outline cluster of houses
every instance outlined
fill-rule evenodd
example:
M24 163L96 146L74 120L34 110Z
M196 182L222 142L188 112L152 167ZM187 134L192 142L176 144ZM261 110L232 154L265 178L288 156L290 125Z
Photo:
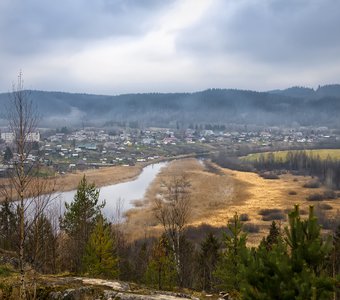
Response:
M0 130L0 137L6 144L10 144L14 142L15 136L13 132L8 131L4 131ZM40 142L40 132L38 131L34 131L36 132L31 132L27 134L26 139L29 142Z
M168 149L175 149L180 154L181 149L189 148L195 151L195 147L202 147L208 144L212 145L217 149L221 147L232 147L236 145L245 144L267 147L274 144L283 146L298 143L311 144L323 141L340 141L340 136L323 127L317 128L305 128L293 129L272 127L272 128L252 130L227 130L219 131L208 129L193 129L177 130L160 128L138 129L124 129L114 130L94 128L87 128L65 132L41 131L31 132L27 138L28 142L37 142L39 146L40 156L46 164L55 165L60 169L71 168L88 165L94 166L123 164L130 165L140 162L149 161L166 155ZM4 153L5 147L12 144L14 140L14 134L2 129L0 144L0 150ZM29 158L34 160L35 156Z

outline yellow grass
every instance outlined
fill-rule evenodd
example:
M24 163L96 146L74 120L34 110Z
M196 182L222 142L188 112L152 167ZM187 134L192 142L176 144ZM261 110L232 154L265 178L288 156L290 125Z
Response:
M302 210L308 211L309 205L317 203L307 201L306 197L311 194L323 191L323 188L315 189L302 188L304 184L312 179L310 177L296 176L288 174L283 175L277 180L267 180L260 177L255 173L234 171L217 167L220 171L220 175L209 172L195 159L187 159L172 162L162 170L147 192L144 205L128 212L126 230L131 239L157 235L161 232L161 227L153 216L151 208L152 199L160 192L161 181L168 180L172 175L185 173L192 185L192 205L190 225L197 226L203 223L218 227L226 225L228 220L236 213L240 214L245 213L249 215L250 222L259 226L261 232L254 234L249 234L248 240L250 245L256 245L267 234L271 221L263 221L262 216L258 214L261 209L270 208L278 208L282 210L291 210L295 204L299 204ZM340 208L340 199L323 201L334 208L326 214L335 214ZM295 191L297 195L289 195L289 191ZM283 221L281 225L285 225L287 221Z
M306 152L309 156L313 156L315 158L319 156L321 160L327 160L325 159L329 158L337 160L340 160L340 149L315 149L311 150L305 150ZM248 161L253 161L259 159L262 153L265 157L270 153L274 154L275 159L278 159L285 160L289 151L275 151L271 152L257 153L250 154L242 158ZM302 150L291 150L291 152L296 152Z
M233 197L237 186L231 183L230 176L218 175L205 171L203 166L195 159L183 159L170 162L167 167L163 168L160 173L152 183L146 193L143 207L139 207L128 212L127 215L128 219L127 224L127 229L132 239L149 235L153 235L161 230L158 223L153 216L151 209L152 205L152 201L161 190L161 182L170 180L173 176L185 174L191 184L191 223L193 224L199 220L203 220L209 217L217 209L226 208Z

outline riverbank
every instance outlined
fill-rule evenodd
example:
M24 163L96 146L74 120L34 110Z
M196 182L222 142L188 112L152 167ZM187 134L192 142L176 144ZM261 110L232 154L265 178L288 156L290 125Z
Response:
M140 175L142 171L146 166L161 162L182 159L184 159L195 156L195 154L187 154L185 155L180 155L172 157L164 157L150 161L146 162L140 162L133 166L120 166L102 167L98 169L93 169L82 171L78 171L74 173L67 173L63 175L58 175L55 180L56 182L55 189L53 190L60 192L70 191L76 189L81 178L85 175L89 181L87 182L95 183L96 187L100 187L126 182L131 181L135 179Z
M152 201L161 191L162 182L170 180L174 176L184 174L191 183L191 209L189 226L198 227L204 223L216 227L224 227L237 211L238 215L243 214L243 222L248 230L248 245L257 245L268 232L272 220L276 220L282 228L287 225L287 214L295 204L299 204L303 215L307 213L309 205L313 205L317 207L319 215L326 221L336 217L340 209L340 199L331 199L322 201L322 205L318 202L305 200L315 193L324 193L324 187L314 189L303 187L313 179L308 176L296 176L289 174L282 174L279 179L264 179L256 173L235 171L218 167L210 162L204 164L195 159L184 159L171 162L162 170L151 184L143 201L139 201L135 209L130 210L126 213L127 219L125 230L131 240L147 237L158 236L162 232L162 228L154 216L152 210Z
M208 219L214 216L215 212L221 209L227 209L229 205L234 199L235 195L244 195L239 182L230 176L220 173L218 169L209 168L203 163L193 158L187 158L170 162L167 167L163 168L155 179L151 184L146 192L144 200L137 202L137 207L126 212L127 219L125 228L128 235L131 240L137 239L147 236L154 236L159 234L161 228L154 216L152 210L152 203L157 194L161 193L162 183L170 180L175 176L184 175L191 184L191 210L189 223L195 226L199 224L206 223ZM226 221L215 225L212 218L209 223L214 226L225 225Z
M43 193L67 192L69 191L76 190L80 180L85 175L87 178L88 182L93 183L99 188L110 185L131 181L138 177L146 166L161 162L187 158L196 156L196 154L187 154L185 155L180 155L172 157L161 157L161 158L146 162L140 162L133 166L119 166L101 167L97 169L91 169L58 175L48 178L46 183L44 184L45 188ZM9 186L9 181L4 178L0 178L0 186ZM4 199L4 193L0 195L0 201Z
M81 179L85 175L87 178L88 182L95 183L96 187L102 187L108 185L120 183L129 181L137 178L142 171L146 164L139 163L134 166L123 166L105 167L97 169L91 169L82 171L78 171L71 173L67 173L63 175L56 175L55 177L51 177L47 179L35 179L34 181L41 182L36 184L32 181L32 189L39 185L45 187L40 191L44 194L59 192L64 192L71 191L76 189ZM0 186L10 186L8 179L2 178L0 180ZM4 196L2 193L0 196L0 200L4 200Z
M139 176L143 169L146 165L141 163L134 166L123 166L103 167L98 169L94 169L82 171L78 171L74 173L68 173L64 175L58 175L55 179L56 182L55 191L62 192L69 191L77 189L78 184L81 179L84 175L87 177L88 182L94 183L98 187L120 183L130 181L134 179Z

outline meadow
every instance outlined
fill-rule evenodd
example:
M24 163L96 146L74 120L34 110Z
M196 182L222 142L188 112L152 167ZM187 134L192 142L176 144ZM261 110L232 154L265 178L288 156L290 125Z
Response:
M312 150L304 150L308 156L315 158L319 157L321 160L325 160L330 158L334 160L340 160L340 149L314 149ZM250 154L241 158L244 160L249 161L254 161L258 160L263 154L266 158L267 157L269 153L274 155L275 160L280 160L284 161L286 159L288 152L298 152L302 150L288 150L286 151L274 151L270 152L254 153Z
M177 175L184 174L191 183L191 211L189 223L190 226L198 227L204 224L219 228L226 226L227 222L236 212L240 215L248 232L248 243L256 246L267 233L271 223L274 219L283 227L287 225L287 213L292 210L295 204L299 204L303 214L307 213L309 205L315 205L320 216L325 219L332 219L339 215L340 205L339 199L324 199L320 201L307 200L313 195L326 193L327 189L321 185L316 188L307 188L308 184L316 179L309 176L298 176L290 174L282 174L276 180L262 178L257 173L236 171L223 168L209 162L207 166L194 159L183 159L173 161L163 168L160 173L152 183L147 192L144 200L138 201L138 207L127 212L127 221L125 229L131 240L159 235L163 229L153 216L152 207L152 201L161 191L162 182L170 180Z

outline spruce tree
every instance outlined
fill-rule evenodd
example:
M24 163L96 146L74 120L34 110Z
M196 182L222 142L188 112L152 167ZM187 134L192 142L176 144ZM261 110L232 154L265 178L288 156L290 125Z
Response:
M333 245L332 266L332 274L336 281L337 282L336 287L336 299L340 299L340 223L337 227L333 236Z
M88 183L85 174L79 183L76 194L74 197L74 201L69 204L65 202L65 212L60 221L60 226L70 238L71 242L69 251L72 253L73 258L70 267L71 271L80 272L81 270L81 264L87 242L91 233L95 226L102 209L104 207L105 203L98 204L99 200L99 190L96 188L94 183Z
M7 146L5 150L4 157L4 162L9 162L13 157L13 153L10 147Z
M35 270L44 273L54 273L56 270L56 257L57 239L57 235L51 224L50 220L44 214L39 216L32 222L31 226L27 229L26 248L26 260L33 266Z
M214 273L216 269L217 264L220 258L220 252L221 244L219 240L215 237L213 233L209 233L206 238L202 243L199 255L199 261L200 279L201 285L203 290L210 291L213 289L214 279Z
M18 218L15 212L14 205L11 201L10 203L7 198L2 202L0 204L0 248L7 250L12 250L12 251L16 250L16 245L18 242L17 225L18 227Z
M268 236L261 241L261 245L263 245L267 250L271 250L271 248L275 245L279 243L279 242L282 238L282 234L280 229L275 221L272 221L272 223L270 227Z
M118 259L114 253L114 242L111 236L109 223L108 225L102 216L100 216L96 225L96 226L91 234L85 250L85 254L83 258L83 267L85 272L92 276L107 278L118 278Z
M150 260L146 271L145 278L146 283L151 286L160 289L171 289L175 286L177 274L172 252L169 245L167 238L163 236L155 244L153 248Z

